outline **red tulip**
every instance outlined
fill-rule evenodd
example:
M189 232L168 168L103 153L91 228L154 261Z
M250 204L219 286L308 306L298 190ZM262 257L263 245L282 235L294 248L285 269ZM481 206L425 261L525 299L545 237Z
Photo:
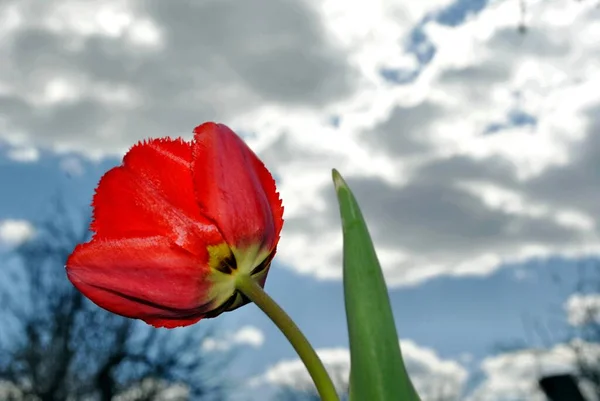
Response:
M99 182L93 201L94 214L90 229L95 233L90 242L78 245L66 262L67 275L74 286L97 305L122 316L141 319L156 327L174 327L190 325L204 318L212 317L237 308L250 301L235 289L235 276L247 273L263 287L270 264L275 252L283 222L283 208L272 176L253 152L232 130L222 124L206 123L195 128L192 142L167 138L139 142L124 157L122 165L109 170Z

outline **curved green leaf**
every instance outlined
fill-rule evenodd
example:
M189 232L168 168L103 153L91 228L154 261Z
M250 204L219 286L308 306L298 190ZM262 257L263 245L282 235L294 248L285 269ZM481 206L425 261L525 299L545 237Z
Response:
M350 397L352 401L420 401L405 369L385 281L365 222L357 202L351 191L339 173L333 169L333 179L338 199L343 229L344 247L343 253L344 263L343 275L345 302L351 354Z

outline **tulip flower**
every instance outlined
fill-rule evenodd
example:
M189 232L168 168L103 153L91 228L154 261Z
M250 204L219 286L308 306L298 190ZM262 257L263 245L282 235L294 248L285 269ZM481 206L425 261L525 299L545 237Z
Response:
M263 289L269 268L276 251L283 222L283 208L273 178L262 162L236 134L224 125L205 123L195 128L192 142L168 138L154 139L138 143L124 157L123 164L107 172L99 182L92 204L94 209L91 228L94 234L89 242L77 246L66 262L67 276L76 288L97 305L109 311L126 317L140 319L156 327L172 328L194 324L203 318L215 317L252 301L272 320L287 338L305 364L323 401L339 401L333 384L317 354L294 322Z
M73 285L98 306L125 317L141 319L154 326L171 328L193 324L203 318L215 317L225 311L230 311L248 303L249 299L236 288L236 276L250 277L263 288L276 249L283 222L283 208L271 174L247 145L228 126L212 123L205 123L195 128L192 142L169 138L153 139L138 143L124 156L123 163L107 172L100 181L93 200L93 219L90 229L95 233L90 242L78 245L66 262L67 275Z

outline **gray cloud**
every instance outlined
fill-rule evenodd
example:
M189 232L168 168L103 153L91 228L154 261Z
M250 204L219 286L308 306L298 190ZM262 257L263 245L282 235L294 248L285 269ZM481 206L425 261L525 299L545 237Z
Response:
M499 173L504 166L498 161L478 162L468 158L453 158L440 160L426 165L416 173L410 183L401 187L390 184L377 177L347 178L348 183L358 200L369 225L374 240L378 245L392 249L399 248L418 255L439 259L458 260L466 254L490 251L501 252L510 252L525 244L564 245L570 243L577 244L582 234L574 229L562 226L546 218L512 214L488 207L477 196L455 187L456 183L475 179L494 183L513 182L509 176L503 176ZM330 225L340 224L333 189L325 187L320 194L327 205L326 215ZM309 218L296 218L287 222L293 228L317 233L323 227Z
M5 61L0 68L0 81L13 89L2 98L7 131L23 133L38 145L54 146L58 142L78 149L117 150L130 145L133 139L187 133L197 124L206 120L224 120L271 103L296 107L320 107L353 93L356 76L346 62L344 54L328 41L317 15L304 2L265 0L192 2L176 0L136 3L138 17L152 20L162 34L162 46L137 46L123 37L52 31L36 21L55 8L61 7L61 1L45 4L32 3L26 8L28 24L16 29L7 38L0 54ZM76 100L41 105L32 101L32 97L39 96L54 78L69 81L80 93ZM124 100L112 99L120 91L127 94ZM107 94L98 93L102 88Z
M167 30L169 45L166 57L182 67L191 69L206 68L219 77L224 73L222 67L231 69L230 73L240 79L256 93L269 100L283 102L321 104L345 94L351 89L350 76L342 54L328 43L316 14L303 3L295 1L255 0L240 2L231 1L167 2L155 0L148 3L148 13Z
M510 251L519 246L534 243L542 243L546 245L556 245L579 240L577 231L563 227L546 219L511 214L498 210L489 209L479 198L451 186L455 181L450 181L447 185L431 184L417 176L413 182L401 188L391 186L379 180L367 179L350 179L349 184L362 204L366 218L372 226L375 240L381 245L389 247L400 247L405 250L430 257L454 259L465 254L489 251Z
M418 175L418 180L425 180L429 183L446 185L450 182L457 179L462 181L469 180L474 181L479 180L492 182L501 185L513 188L519 184L515 173L517 168L506 159L498 156L486 158L485 160L479 160L463 155L455 155L441 159L437 159L420 167Z
M540 175L524 184L523 188L536 198L546 200L556 205L574 207L585 211L595 217L600 215L600 138L598 134L600 130L600 105L586 110L588 125L585 140L574 142L569 153L571 159L568 164L549 168Z
M497 31L489 42L489 46L495 50L507 55L519 56L523 55L541 57L562 57L573 49L567 38L559 35L549 35L547 30L540 28L534 24L528 28L527 33L523 34L513 27L505 27Z
M428 101L412 106L403 107L397 105L391 112L389 118L379 124L372 129L362 133L362 137L366 142L371 144L374 148L385 151L396 156L416 155L427 151L431 149L431 145L429 141L429 131L436 120L445 115L446 111L443 107Z
M500 83L506 81L510 76L511 71L509 65L499 62L495 58L492 62L483 64L476 66L469 66L465 68L455 69L449 69L442 72L438 81L442 84L455 85L459 85L465 89L464 83L467 79L471 84L470 86L478 87L481 85L488 85L491 83ZM490 89L487 86L481 89Z
M593 184L600 181L600 140L593 133L598 130L598 123L592 123L585 141L577 142L570 151L571 162L566 165L548 168L539 175L525 179L518 176L518 167L507 158L498 155L479 158L461 155L424 159L411 169L409 181L401 185L388 182L382 177L370 175L346 176L347 181L359 201L375 243L383 251L402 251L407 257L384 261L390 283L418 281L436 275L464 271L465 265L482 263L481 268L473 267L471 271L490 271L502 261L520 257L527 248L532 249L538 247L557 253L597 243L598 229L593 227L588 230L556 220L557 212L572 211L586 214L594 218L600 210L597 200L600 196L600 187ZM427 134L429 119L425 116L436 107L418 105L413 108L392 111L388 119L371 132L371 139L362 134L361 139L374 143L379 140L380 149L398 160L420 154L433 155L437 147L415 146L417 133ZM286 234L317 238L339 229L340 223L334 190L328 185L322 187L316 196L320 205L326 205L318 210L309 209L286 220ZM523 210L489 206L478 193L465 190L460 184L485 184L511 191L523 201ZM328 273L334 277L341 264L341 254L339 250L323 256L317 269L330 269ZM285 165L297 149L292 141L281 139L274 153L281 156L275 165ZM540 214L528 212L539 205L550 208ZM590 121L600 121L597 111L589 110ZM422 116L414 123L409 120L416 116ZM310 159L300 151L301 159Z

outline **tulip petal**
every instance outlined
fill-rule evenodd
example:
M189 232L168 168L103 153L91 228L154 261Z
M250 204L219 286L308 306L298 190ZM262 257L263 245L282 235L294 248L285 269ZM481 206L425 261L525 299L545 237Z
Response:
M284 210L280 196L277 190L275 180L262 161L252 152L252 159L254 170L257 174L264 192L270 205L275 227L275 245L278 242L283 224L283 212Z
M66 263L67 274L73 285L96 304L114 313L131 318L139 318L155 326L170 327L182 326L195 323L220 304L210 297L211 291L210 269L207 264L208 254L203 264L198 257L173 244L169 239L162 237L111 239L95 239L88 243L77 246Z
M191 145L179 139L175 140L166 138L137 143L125 156L122 165L114 168L105 174L99 184L93 201L94 211L94 218L91 228L99 238L113 238L142 237L160 235L170 238L177 244L192 252L201 252L207 243L219 243L224 241L214 224L203 216L195 200L191 166Z
M270 252L274 250L278 241L283 222L282 216L283 208L272 177L264 165L253 152L234 132L223 124L206 123L194 128L195 135L193 145L192 168L196 192L196 198L203 214L213 220L220 230L226 242L234 248L246 248L259 245L262 250ZM261 258L269 254L260 251Z

